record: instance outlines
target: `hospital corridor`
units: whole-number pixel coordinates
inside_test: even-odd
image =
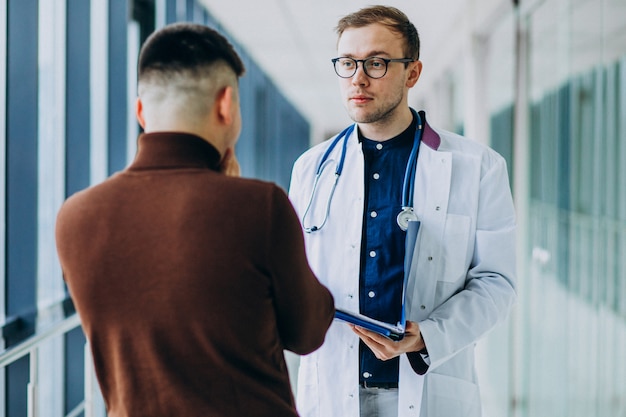
[[[489,146],[504,158],[516,216],[517,298],[509,316],[476,344],[475,352],[483,417],[626,417],[626,0],[482,0],[412,1],[390,0],[379,3],[399,8],[412,20],[420,36],[422,72],[409,94],[409,107],[428,113],[428,124]],[[0,417],[103,417],[107,414],[81,321],[64,280],[55,245],[55,220],[65,199],[112,176],[133,162],[142,130],[135,116],[138,59],[141,46],[152,32],[174,22],[192,22],[215,28],[231,42],[247,69],[239,81],[242,128],[235,150],[243,177],[272,182],[288,192],[294,163],[302,153],[338,134],[353,123],[342,103],[338,85],[343,73],[331,60],[337,57],[337,20],[373,2],[361,0],[0,0],[0,149]],[[359,71],[387,71],[393,60],[370,62],[350,56],[346,78]],[[300,356],[285,350],[291,386],[295,395]]]

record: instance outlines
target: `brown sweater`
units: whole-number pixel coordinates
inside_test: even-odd
[[[282,349],[304,355],[320,347],[334,314],[333,296],[317,280],[307,263],[300,223],[284,191],[273,184],[255,180],[228,177],[216,171],[220,154],[210,144],[193,135],[174,133],[155,133],[140,135],[136,160],[126,169],[98,185],[78,193],[67,200],[58,214],[56,236],[59,257],[66,281],[91,346],[96,372],[110,417],[276,416],[297,416]]]

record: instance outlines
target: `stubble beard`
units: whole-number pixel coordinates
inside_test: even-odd
[[[392,119],[392,115],[398,107],[402,100],[401,95],[397,100],[389,105],[382,108],[375,108],[372,112],[360,114],[359,115],[358,108],[348,108],[348,112],[349,116],[353,121],[357,123],[368,124],[386,124],[386,122]]]

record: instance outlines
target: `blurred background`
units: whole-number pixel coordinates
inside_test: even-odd
[[[423,74],[410,96],[410,106],[427,112],[430,124],[490,145],[507,159],[519,224],[518,247],[519,300],[509,320],[479,343],[478,368],[486,417],[626,417],[626,73],[626,0],[450,0],[444,1],[384,1],[403,10],[417,26],[422,42]],[[288,188],[292,163],[308,146],[326,139],[350,123],[339,99],[338,86],[330,61],[335,55],[335,24],[340,17],[372,3],[354,0],[0,0],[0,151],[0,416],[105,416],[79,322],[61,276],[54,245],[54,219],[64,198],[124,168],[134,157],[139,129],[133,115],[136,58],[142,42],[154,30],[175,21],[201,22],[222,31],[241,53],[248,70],[241,80],[243,127],[237,151],[245,177],[266,179]],[[288,355],[291,372],[297,368],[298,358]]]

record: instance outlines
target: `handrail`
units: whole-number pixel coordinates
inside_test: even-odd
[[[0,353],[0,369],[29,354],[37,345],[46,340],[55,336],[64,334],[80,325],[80,317],[75,313],[47,329],[30,337],[18,344]]]
[[[75,312],[43,330],[0,353],[0,369],[1,369],[30,354],[30,372],[27,390],[27,413],[28,417],[35,417],[42,416],[38,402],[37,393],[39,380],[38,371],[38,355],[39,345],[55,337],[65,334],[81,325],[80,319],[77,313]],[[73,410],[70,410],[66,417],[75,417],[83,413],[86,417],[94,416],[93,411],[90,407],[93,401],[92,393],[85,391],[85,399],[75,406]],[[85,378],[91,378],[91,367],[85,367]],[[86,354],[88,358],[87,346],[85,346]]]

